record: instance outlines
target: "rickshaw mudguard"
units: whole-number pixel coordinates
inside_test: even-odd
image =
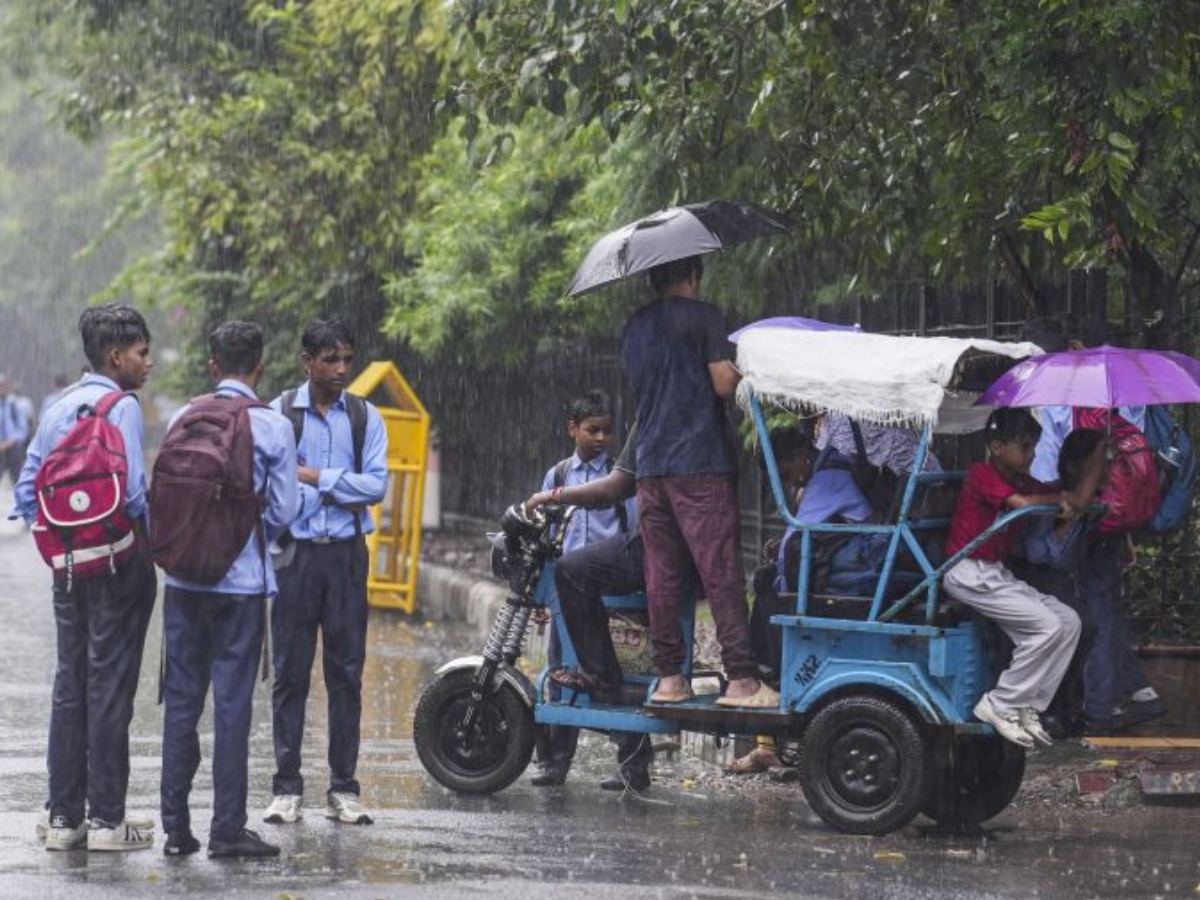
[[[867,691],[887,692],[904,698],[927,723],[959,725],[971,720],[971,709],[988,682],[987,659],[978,627],[972,621],[950,628],[775,615],[771,621],[783,629],[783,668],[781,686],[783,708],[805,715],[828,696]]]
[[[536,703],[536,696],[534,686],[528,677],[518,670],[511,666],[502,663],[493,677],[493,683],[500,681],[505,682],[512,686],[528,707],[532,710]],[[485,661],[482,655],[474,655],[456,658],[444,664],[435,672],[435,677],[441,677],[450,672],[465,669],[474,670],[479,668]]]

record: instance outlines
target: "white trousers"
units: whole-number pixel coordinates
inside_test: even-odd
[[[992,706],[1003,715],[1030,707],[1040,713],[1047,708],[1067,670],[1080,634],[1080,619],[1072,609],[1051,596],[1042,593],[1015,577],[1003,564],[965,558],[944,575],[943,586],[950,596],[996,622],[1015,645],[1012,660],[990,693]]]

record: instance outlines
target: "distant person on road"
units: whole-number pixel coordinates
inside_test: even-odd
[[[49,807],[45,844],[48,850],[124,851],[150,848],[154,839],[144,817],[127,815],[125,806],[129,777],[129,731],[146,633],[158,588],[145,530],[146,486],[143,451],[143,416],[137,398],[131,394],[114,405],[109,418],[123,436],[128,467],[125,508],[134,525],[136,551],[111,573],[72,583],[60,573],[54,577],[53,602],[57,631],[57,664],[51,711],[48,753]],[[112,391],[134,391],[142,387],[152,366],[149,347],[150,333],[143,316],[128,306],[112,304],[87,308],[79,318],[83,348],[93,370],[72,391],[48,409],[32,441],[16,487],[14,512],[32,526],[38,513],[34,481],[45,457],[75,423],[78,406],[95,404]]]
[[[620,360],[634,392],[639,427],[637,492],[654,658],[661,678],[650,702],[679,703],[691,700],[694,693],[682,670],[686,654],[679,615],[695,573],[712,611],[728,688],[715,702],[722,706],[769,708],[778,705],[779,693],[759,681],[749,639],[746,588],[742,557],[733,442],[724,406],[740,382],[723,317],[717,308],[699,299],[703,262],[698,255],[651,268],[648,278],[657,298],[630,315],[620,338]]]
[[[568,404],[566,431],[574,446],[574,452],[548,469],[542,483],[542,490],[552,492],[603,479],[613,467],[613,461],[608,452],[613,432],[613,410],[611,402],[603,391],[592,390]],[[602,508],[578,510],[569,523],[563,542],[564,555],[591,544],[619,535],[627,535],[636,523],[636,506],[627,498]],[[564,783],[574,756],[580,730],[567,726],[538,726],[536,746],[538,771],[530,781],[535,786],[556,786]],[[547,647],[547,664],[552,670],[562,665],[562,651],[557,628],[552,626]],[[552,698],[557,699],[559,689],[551,687]]]
[[[294,559],[279,571],[279,596],[273,607],[271,625],[274,656],[273,731],[276,766],[272,799],[263,820],[273,824],[295,823],[302,817],[301,749],[305,731],[305,714],[318,635],[321,639],[328,708],[328,757],[330,776],[324,816],[337,822],[367,825],[374,820],[361,802],[357,773],[368,616],[368,553],[364,536],[375,528],[368,508],[384,499],[387,482],[387,437],[382,417],[372,404],[345,391],[355,359],[353,338],[343,322],[316,320],[303,331],[300,356],[308,378],[299,388],[277,397],[271,404],[291,421],[297,438],[301,511],[290,531],[295,543]]]
[[[266,560],[266,543],[284,533],[299,511],[296,453],[291,424],[276,412],[263,406],[248,409],[253,440],[253,478],[256,493],[263,498],[261,534],[257,527],[222,579],[213,585],[195,584],[167,574],[164,607],[165,673],[161,813],[167,837],[163,852],[168,856],[189,856],[201,848],[192,831],[188,799],[202,755],[197,727],[211,682],[214,714],[213,783],[213,816],[209,833],[208,856],[247,858],[277,856],[280,849],[246,827],[247,815],[249,736],[256,674],[263,645],[266,614],[264,605],[276,587],[273,568]],[[262,374],[263,334],[258,324],[231,320],[220,325],[210,334],[208,368],[218,396],[256,399],[255,388]],[[173,417],[167,436],[187,411],[187,406]]]
[[[12,383],[6,375],[0,373],[0,477],[7,472],[11,484],[15,486],[20,476],[21,469],[25,458],[26,446],[30,436],[30,420],[21,398],[14,392]]]

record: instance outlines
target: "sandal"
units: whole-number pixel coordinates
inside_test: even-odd
[[[715,702],[717,706],[750,709],[760,709],[777,708],[780,701],[779,693],[761,682],[758,690],[754,693],[744,697],[737,697],[721,696]]]
[[[661,688],[655,691],[649,699],[648,703],[665,704],[676,704],[686,702],[694,699],[694,694],[689,684],[682,691],[676,692],[664,692]]]
[[[774,751],[766,747],[759,746],[753,749],[742,757],[735,759],[723,766],[723,771],[732,774],[755,774],[764,772],[772,768],[778,768],[783,765]]]
[[[574,690],[579,693],[592,693],[601,688],[598,680],[584,670],[562,667],[550,671],[548,676],[551,681],[562,687]]]

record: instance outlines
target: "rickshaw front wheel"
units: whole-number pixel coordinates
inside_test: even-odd
[[[895,831],[912,821],[925,804],[932,779],[932,758],[928,738],[920,723],[900,704],[880,696],[846,696],[830,703],[813,717],[805,730],[800,754],[802,783],[807,802],[822,819],[837,830],[853,834],[880,835]]]
[[[924,814],[945,828],[955,830],[971,830],[1004,810],[1016,796],[1024,776],[1026,757],[1024,749],[996,735],[947,735],[938,741],[935,757],[937,777],[923,810]]]
[[[473,700],[475,669],[465,668],[446,672],[426,687],[418,702],[413,725],[413,738],[420,761],[434,779],[451,790],[466,794],[490,794],[508,787],[526,770],[533,751],[535,732],[533,715],[517,688],[503,680],[479,701]],[[475,709],[471,725],[466,725],[468,711],[473,703]]]

